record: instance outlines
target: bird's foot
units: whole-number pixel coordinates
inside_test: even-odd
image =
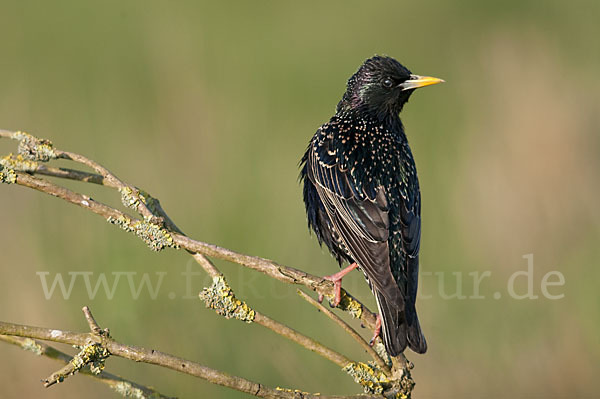
[[[373,346],[377,337],[379,337],[381,333],[381,328],[382,322],[381,318],[379,314],[377,314],[376,319],[376,326],[375,324],[374,334],[371,340],[370,341],[370,346]]]
[[[336,279],[329,278],[329,276],[327,276],[323,278],[333,282],[334,284],[334,297],[333,301],[330,301],[330,305],[333,307],[337,307],[341,301],[341,287],[342,285],[341,278],[336,280]]]
[[[332,307],[337,307],[341,301],[341,293],[342,281],[343,277],[353,270],[359,266],[355,263],[351,264],[337,273],[329,276],[324,276],[323,279],[331,281],[334,283],[334,299],[330,303]],[[323,295],[319,295],[318,299],[321,304],[323,299]]]

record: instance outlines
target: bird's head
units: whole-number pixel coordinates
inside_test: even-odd
[[[414,89],[443,82],[442,79],[412,74],[410,70],[391,57],[375,56],[365,61],[356,73],[348,80],[347,89],[342,100],[338,105],[338,111],[358,110],[372,115],[381,119],[398,114],[408,100]]]

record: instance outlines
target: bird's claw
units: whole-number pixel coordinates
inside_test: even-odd
[[[334,296],[333,300],[330,300],[330,306],[333,308],[337,307],[341,301],[341,293],[342,279],[340,278],[333,277],[329,276],[325,276],[324,279],[331,281],[334,283]]]
[[[381,327],[382,323],[381,318],[379,314],[377,314],[376,319],[376,323],[374,331],[374,334],[369,343],[370,346],[373,346],[377,337],[379,337],[381,333]]]
[[[332,275],[323,277],[323,279],[330,281],[334,283],[334,298],[330,302],[330,306],[334,308],[338,306],[341,302],[341,298],[342,278],[347,274],[354,269],[358,267],[356,263],[352,263],[352,264],[345,268],[339,272]],[[319,294],[319,302],[322,302],[323,296]]]

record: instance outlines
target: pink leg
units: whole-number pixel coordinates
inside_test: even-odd
[[[381,332],[381,327],[382,323],[381,318],[379,314],[377,314],[377,318],[375,327],[374,334],[370,342],[370,344],[372,347],[377,337],[379,337]]]
[[[341,298],[341,292],[342,278],[346,275],[351,271],[358,267],[357,263],[353,263],[339,272],[332,275],[322,277],[325,279],[333,282],[335,291],[334,301],[331,303],[334,307],[339,305]],[[319,302],[322,302],[323,296],[319,294]]]

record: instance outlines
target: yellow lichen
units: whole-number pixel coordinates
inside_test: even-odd
[[[209,287],[204,288],[199,297],[205,302],[206,306],[213,309],[219,314],[227,318],[234,318],[249,323],[253,322],[255,315],[255,311],[249,307],[246,303],[237,299],[232,290],[222,276],[213,278],[213,284]]]
[[[24,172],[34,172],[37,170],[38,166],[37,162],[25,158],[20,154],[14,155],[12,153],[4,157],[0,158],[0,164],[7,168]]]
[[[392,379],[386,376],[380,368],[373,362],[366,363],[358,362],[352,362],[342,369],[352,376],[357,383],[363,386],[365,393],[384,394],[386,398],[405,399],[410,399],[415,384],[411,377],[410,370],[412,365],[409,361],[407,366],[402,368],[400,377]]]
[[[371,362],[367,363],[357,362],[351,362],[342,369],[352,376],[357,383],[363,386],[365,393],[371,393],[380,394],[392,387],[392,382],[383,372],[378,366]]]
[[[341,310],[347,311],[355,318],[360,319],[362,312],[362,305],[357,301],[352,298],[348,295],[347,295],[346,291],[342,289],[341,292],[341,299],[338,308],[343,309]]]
[[[13,169],[5,167],[4,165],[0,164],[0,183],[13,184],[16,182],[17,178],[16,172]]]
[[[127,217],[123,216],[116,218],[110,217],[106,220],[111,223],[116,225],[128,232],[133,232],[148,245],[151,250],[155,251],[159,251],[167,247],[175,248],[179,248],[168,231],[156,224],[146,221],[133,221]]]
[[[12,137],[14,139],[19,140],[18,153],[28,160],[46,162],[52,159],[56,159],[58,157],[52,143],[48,140],[38,138],[27,133],[19,131],[14,133]]]
[[[141,203],[146,203],[146,199],[144,195],[143,195],[141,191],[136,193],[132,188],[128,187],[124,187],[119,190],[121,194],[121,198],[123,205],[137,212]]]
[[[73,374],[87,364],[90,364],[90,369],[93,374],[99,374],[104,369],[106,357],[107,359],[110,354],[106,348],[97,343],[93,343],[84,346],[78,354],[74,356],[70,363],[74,366]]]
[[[88,364],[90,364],[90,369],[93,374],[99,374],[104,368],[105,361],[110,355],[107,349],[98,343],[90,343],[82,348],[80,352],[73,357],[70,362],[72,369],[68,373],[57,376],[57,382],[62,382],[67,376],[72,375]]]
[[[411,399],[411,393],[415,385],[415,383],[411,375],[410,371],[413,367],[412,363],[408,361],[407,366],[402,369],[403,373],[401,378],[399,382],[399,390],[396,395],[396,398],[401,399]]]

